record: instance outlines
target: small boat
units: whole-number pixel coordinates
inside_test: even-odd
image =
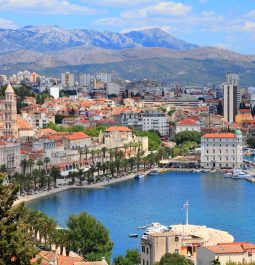
[[[234,168],[233,173],[232,179],[245,179],[250,177],[252,176],[248,173],[246,173],[240,169],[235,169]]]
[[[137,175],[133,178],[138,179],[142,179],[146,176],[142,174],[138,174],[140,175]]]
[[[138,236],[138,234],[129,234],[129,237],[133,238],[137,238]]]
[[[138,226],[137,229],[146,229],[146,226]]]
[[[233,176],[234,175],[230,172],[228,172],[224,174],[224,178],[232,178]]]

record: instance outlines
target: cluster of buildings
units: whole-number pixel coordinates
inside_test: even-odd
[[[212,262],[218,260],[221,265],[225,265],[230,262],[234,262],[242,264],[246,264],[255,261],[255,244],[244,242],[234,242],[234,237],[228,233],[224,231],[206,227],[207,226],[199,226],[187,224],[183,225],[172,225],[167,230],[161,231],[151,231],[144,234],[141,239],[141,265],[151,265],[160,261],[161,257],[167,253],[177,253],[191,260],[195,265],[208,265],[215,264]]]

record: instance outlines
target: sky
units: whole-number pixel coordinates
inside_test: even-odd
[[[133,30],[152,28],[158,27],[177,37],[189,42],[203,46],[215,46],[228,49],[245,54],[255,54],[255,0],[181,0],[177,1],[159,0],[0,0],[0,28],[10,28],[15,29],[30,25],[57,25],[67,29],[81,28],[84,29],[92,29],[102,31],[127,32]]]

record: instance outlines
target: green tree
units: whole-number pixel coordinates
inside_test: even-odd
[[[180,255],[176,253],[172,254],[168,253],[161,257],[161,258],[158,264],[161,265],[192,265],[193,263],[189,260],[185,258],[186,257]]]
[[[54,184],[54,188],[58,187],[57,186],[56,183],[58,178],[61,178],[61,173],[60,169],[54,166],[51,168],[50,175],[51,179],[53,179]]]
[[[255,137],[250,137],[247,139],[247,143],[249,147],[254,148],[255,146]]]
[[[106,257],[109,261],[111,255],[112,247],[113,249],[113,244],[110,238],[108,230],[98,221],[95,218],[84,212],[79,215],[71,215],[67,222],[67,226],[69,233],[69,238],[71,245],[71,250],[77,253],[82,256],[86,259],[95,260],[101,260],[102,257]]]
[[[144,137],[148,137],[149,149],[150,151],[154,151],[158,149],[159,148],[161,144],[161,140],[160,136],[157,132],[153,131],[144,131],[136,130],[132,130],[133,134],[137,136]]]
[[[3,185],[3,181],[4,175],[0,173],[0,264],[3,265],[11,264],[18,265],[25,265],[30,264],[30,260],[36,253],[35,243],[29,230],[29,225],[23,222],[23,216],[25,211],[24,204],[13,207],[13,202],[17,199],[18,187],[13,184]]]
[[[192,131],[182,131],[184,132],[180,132],[175,135],[175,141],[177,145],[183,144],[185,142],[190,141],[195,142],[199,144],[201,141],[201,134],[200,132]]]
[[[135,265],[140,264],[140,258],[139,251],[137,250],[127,250],[125,256],[121,256],[121,255],[114,258],[113,263],[113,265]]]

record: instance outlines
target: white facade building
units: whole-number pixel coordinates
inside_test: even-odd
[[[217,133],[207,134],[202,137],[201,142],[201,168],[239,168],[243,165],[242,150],[242,134],[240,130],[236,130],[236,133]]]
[[[140,130],[147,131],[151,130],[158,131],[162,136],[166,136],[169,135],[169,122],[167,117],[165,113],[158,111],[146,111],[143,113],[128,113],[122,114],[121,119],[121,121],[122,125],[129,126],[133,127]]]
[[[8,142],[0,140],[0,165],[5,165],[8,171],[12,172],[17,171],[19,171],[20,167],[21,158],[20,147],[20,143],[14,142]]]
[[[52,86],[54,87],[50,87],[50,96],[54,97],[54,99],[58,99],[60,95],[60,88],[57,86]]]
[[[169,135],[169,122],[167,117],[165,113],[158,111],[148,111],[143,113],[143,123],[142,130],[146,131],[150,130],[154,130],[159,132],[162,135],[160,136],[165,136]]]
[[[199,121],[196,121],[192,119],[187,119],[183,120],[177,123],[176,128],[176,133],[182,132],[185,131],[195,131],[200,132],[201,130],[200,124]]]

